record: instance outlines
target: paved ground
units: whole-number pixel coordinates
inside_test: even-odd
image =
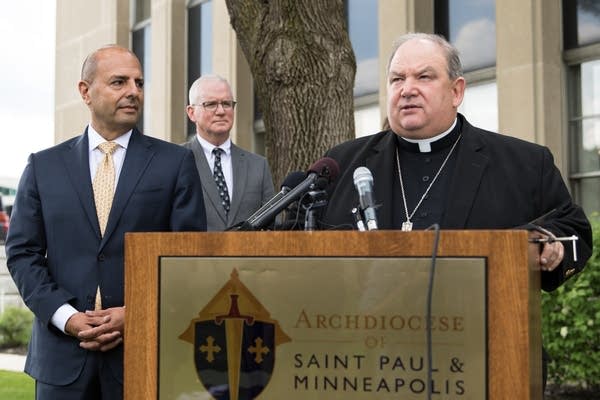
[[[24,367],[25,363],[25,356],[21,355],[14,354],[0,353],[0,370],[6,370],[10,371],[23,372]]]

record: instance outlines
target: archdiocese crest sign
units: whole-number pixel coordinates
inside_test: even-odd
[[[192,320],[186,331],[178,337],[193,344],[195,365],[199,379],[213,398],[217,400],[253,400],[265,389],[272,375],[275,363],[275,347],[291,340],[283,331],[276,320],[271,319],[270,314],[239,279],[238,271],[234,269],[229,280],[199,313],[198,317]]]

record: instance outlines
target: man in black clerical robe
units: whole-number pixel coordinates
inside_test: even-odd
[[[543,244],[539,259],[543,290],[554,290],[567,279],[582,270],[592,251],[592,236],[589,222],[581,208],[574,203],[548,148],[518,139],[474,127],[457,111],[464,94],[465,85],[458,51],[444,39],[436,35],[418,33],[401,36],[397,41],[388,66],[387,105],[389,129],[370,136],[363,137],[343,143],[329,150],[325,155],[339,162],[341,176],[327,188],[329,200],[321,219],[322,229],[353,229],[355,221],[351,210],[360,203],[353,181],[353,172],[362,165],[371,171],[374,181],[373,194],[378,206],[376,212],[379,229],[424,229],[436,223],[443,229],[490,229],[529,228],[533,222],[546,232],[530,231],[530,237],[565,236],[577,235],[577,261],[574,256],[572,245],[556,241]]]

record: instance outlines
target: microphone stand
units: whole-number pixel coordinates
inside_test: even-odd
[[[304,231],[313,231],[317,229],[317,210],[327,205],[327,193],[323,189],[318,191],[310,191],[305,195],[311,200],[306,204],[302,206],[305,210],[305,218]]]
[[[362,215],[362,211],[359,206],[352,208],[351,212],[357,228],[360,231],[366,231],[365,225],[364,222]]]

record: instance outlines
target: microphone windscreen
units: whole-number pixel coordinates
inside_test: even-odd
[[[337,177],[339,173],[339,166],[337,162],[333,159],[329,157],[324,157],[311,165],[308,171],[310,173],[312,172],[317,174],[321,177],[328,178],[329,182],[334,181]]]
[[[367,168],[363,166],[361,166],[356,168],[353,174],[353,179],[355,184],[356,184],[360,182],[369,182],[373,183],[373,177],[371,171]]]
[[[298,185],[305,179],[307,175],[305,172],[301,171],[294,171],[286,176],[281,186],[281,190],[285,187],[292,189],[296,187]]]

